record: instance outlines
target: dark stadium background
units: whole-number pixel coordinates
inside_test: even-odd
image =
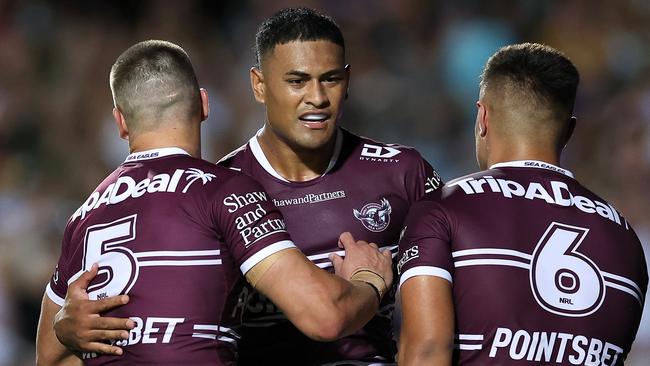
[[[108,71],[115,58],[130,45],[141,40],[156,38],[174,41],[189,51],[201,83],[210,93],[211,117],[204,125],[204,158],[213,161],[244,143],[263,121],[263,108],[252,100],[247,72],[253,61],[251,49],[257,24],[281,7],[303,5],[317,8],[335,17],[346,36],[348,60],[352,67],[351,91],[342,124],[353,131],[379,139],[416,146],[447,180],[475,170],[472,133],[479,72],[487,57],[503,44],[525,41],[543,42],[562,50],[577,64],[582,77],[576,109],[579,126],[564,158],[564,166],[574,171],[579,180],[610,201],[626,215],[647,247],[650,241],[650,54],[650,4],[647,0],[479,1],[372,0],[272,1],[38,1],[0,0],[0,365],[33,365],[34,339],[41,297],[58,255],[65,220],[108,172],[125,157],[127,145],[118,138],[111,116],[112,102],[108,85]],[[650,321],[647,313],[628,365],[646,365],[650,354]]]

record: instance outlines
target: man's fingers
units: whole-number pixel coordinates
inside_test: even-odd
[[[128,295],[121,295],[109,297],[99,300],[89,302],[88,305],[89,311],[93,313],[99,313],[107,311],[116,307],[118,307],[128,303],[129,299]]]
[[[338,243],[338,246],[345,249],[346,247],[347,246],[355,243],[355,241],[351,233],[347,232],[345,232],[340,235]]]
[[[88,340],[94,342],[103,341],[114,340],[129,339],[129,332],[125,330],[94,330],[88,333]]]
[[[89,286],[90,282],[94,279],[98,272],[98,267],[97,263],[94,263],[89,270],[85,271],[81,276],[70,284],[69,289],[71,293],[80,289],[85,292],[86,288]]]
[[[335,273],[338,273],[340,269],[343,262],[343,258],[340,256],[334,253],[333,253],[329,255],[329,259],[332,261],[334,269],[335,269]]]
[[[367,244],[372,247],[373,247],[373,248],[378,250],[378,246],[374,243],[372,242]]]
[[[127,331],[134,328],[135,324],[133,320],[126,318],[102,317],[97,317],[92,320],[89,326],[90,329],[105,330],[122,330]]]
[[[99,342],[90,342],[83,348],[88,352],[94,352],[102,354],[123,355],[123,351],[120,347],[114,346]]]
[[[392,252],[388,249],[384,250],[382,250],[381,253],[382,255],[392,261]]]

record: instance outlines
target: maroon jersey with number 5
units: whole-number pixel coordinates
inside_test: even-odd
[[[399,262],[400,286],[414,276],[439,276],[452,282],[457,331],[455,361],[459,365],[508,365],[531,364],[588,365],[622,365],[635,337],[641,317],[648,280],[648,275],[642,247],[630,225],[614,207],[578,183],[569,171],[540,161],[517,161],[497,164],[490,169],[449,182],[435,196],[419,202],[410,212],[404,237],[400,242]]]
[[[129,317],[137,323],[128,340],[116,342],[124,349],[124,356],[84,354],[85,363],[89,365],[128,364],[191,365],[234,365],[236,345],[240,338],[239,321],[232,316],[245,273],[261,260],[278,251],[293,247],[282,217],[265,191],[248,176],[190,156],[179,148],[164,148],[131,154],[126,161],[104,180],[70,219],[66,228],[58,266],[46,290],[50,299],[61,306],[69,283],[94,264],[99,263],[99,273],[88,289],[90,298],[95,299],[122,294],[131,296],[128,304],[108,312],[106,316]]]

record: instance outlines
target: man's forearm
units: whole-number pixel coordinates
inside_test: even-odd
[[[452,349],[453,345],[447,344],[437,344],[436,342],[420,341],[411,341],[403,338],[398,355],[398,364],[401,366],[405,365],[410,366],[430,365],[433,366],[447,366],[451,365],[452,357]]]
[[[351,281],[347,290],[339,297],[336,305],[341,313],[346,317],[337,338],[349,335],[365,325],[377,312],[381,300],[375,290],[367,283],[359,281]]]
[[[403,325],[400,339],[399,352],[399,365],[450,365],[453,351],[454,335],[454,315],[451,283],[445,279],[429,276],[419,276],[408,279],[400,288],[403,317]]]
[[[256,288],[274,302],[285,314],[290,321],[303,333],[313,339],[323,341],[331,341],[360,328],[376,313],[378,306],[376,296],[372,288],[365,283],[355,281],[351,282],[327,272],[315,266],[298,250],[286,250],[267,270],[257,284]]]
[[[54,317],[61,307],[44,295],[42,302],[41,311],[37,333],[36,346],[36,365],[51,366],[78,366],[82,365],[82,361],[60,343],[54,334],[53,325]]]

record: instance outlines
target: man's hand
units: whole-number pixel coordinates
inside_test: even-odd
[[[102,354],[108,354],[121,355],[123,351],[120,347],[112,346],[100,341],[128,339],[129,331],[136,325],[131,319],[101,317],[100,313],[128,303],[129,299],[127,295],[110,297],[95,301],[89,299],[86,289],[98,272],[98,265],[94,264],[90,270],[85,272],[76,280],[69,285],[64,305],[56,315],[54,321],[54,330],[59,341],[74,352],[94,352]]]
[[[352,235],[348,232],[343,232],[339,238],[339,247],[345,248],[345,259],[336,254],[331,254],[330,259],[333,263],[336,274],[347,280],[351,279],[352,275],[360,269],[367,269],[376,273],[382,277],[389,289],[393,281],[392,256],[389,250],[379,251],[377,245],[373,243],[369,243],[362,240],[355,241]]]

